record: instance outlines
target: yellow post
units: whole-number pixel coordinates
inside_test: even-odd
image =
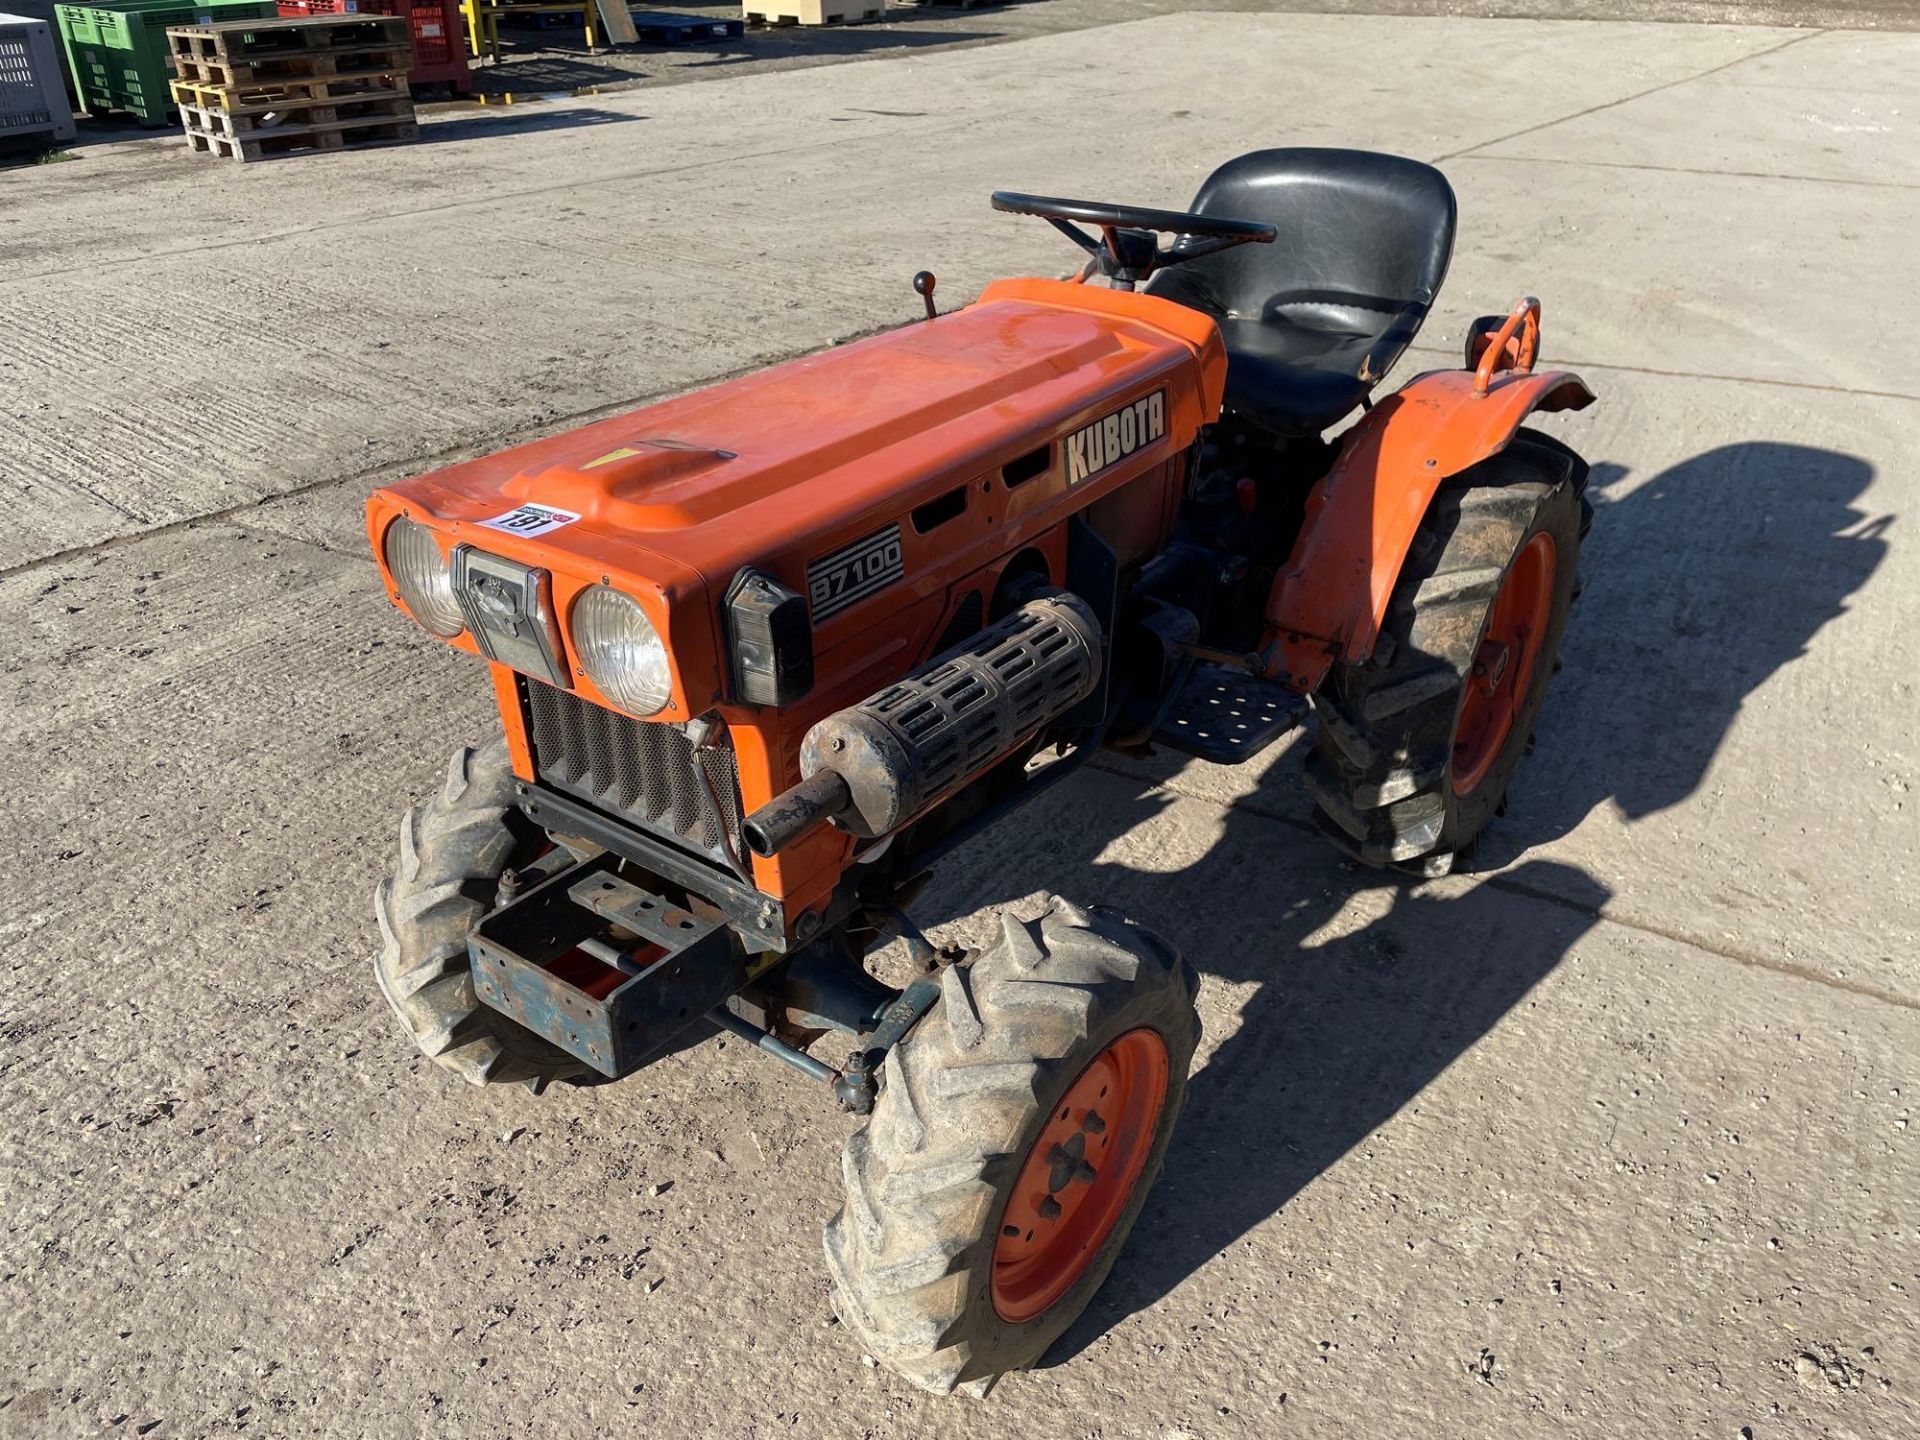
[[[461,0],[468,18],[474,57],[479,58],[483,44],[488,60],[496,65],[499,60],[499,39],[500,17],[498,0]]]

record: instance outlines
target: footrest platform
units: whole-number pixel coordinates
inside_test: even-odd
[[[1153,743],[1218,764],[1242,764],[1303,722],[1306,708],[1305,698],[1285,686],[1218,663],[1198,663],[1152,737]]]

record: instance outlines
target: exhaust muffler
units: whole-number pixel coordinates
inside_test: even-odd
[[[873,839],[890,834],[947,797],[1091,694],[1100,680],[1102,632],[1090,606],[1069,592],[1053,592],[1027,602],[998,621],[867,700],[818,721],[804,737],[800,759],[804,780],[746,817],[743,834],[754,854],[769,856],[829,820],[857,837]]]

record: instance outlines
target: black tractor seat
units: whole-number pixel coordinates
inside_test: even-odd
[[[1218,321],[1229,357],[1225,405],[1248,420],[1280,435],[1319,434],[1358,406],[1417,334],[1448,270],[1456,219],[1456,199],[1444,175],[1425,163],[1381,153],[1338,149],[1284,148],[1253,152],[1228,162],[1210,175],[1190,208],[1194,213],[1270,223],[1279,231],[1272,244],[1242,245],[1161,269],[1147,284],[1147,291],[1206,312]]]

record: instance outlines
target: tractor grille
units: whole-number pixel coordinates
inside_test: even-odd
[[[694,767],[703,766],[719,805],[735,855],[743,853],[737,767],[731,748],[698,750],[678,727],[635,720],[539,682],[526,679],[531,747],[538,780],[659,836],[724,862],[727,854]]]

